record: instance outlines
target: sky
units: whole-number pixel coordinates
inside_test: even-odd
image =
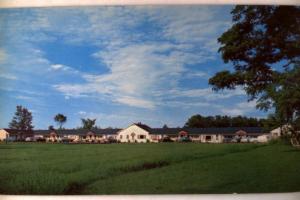
[[[189,117],[195,114],[208,115],[242,115],[254,117],[264,117],[268,114],[255,108],[255,101],[247,102],[247,97],[242,88],[217,92],[213,91],[207,80],[220,70],[232,70],[231,64],[224,64],[218,51],[220,45],[217,41],[218,37],[231,26],[231,17],[230,13],[232,6],[194,6],[120,6],[46,8],[0,9],[0,127],[7,127],[13,116],[17,105],[22,105],[32,111],[34,128],[45,129],[50,125],[57,126],[53,119],[56,114],[61,113],[67,116],[66,128],[73,128],[81,126],[81,118],[97,118],[96,125],[102,127],[125,127],[135,122],[141,122],[153,127],[162,127],[165,123],[170,127],[183,126]]]

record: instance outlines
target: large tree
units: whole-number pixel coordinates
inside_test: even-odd
[[[32,120],[32,113],[28,111],[28,109],[19,105],[17,106],[16,107],[16,111],[14,116],[12,120],[9,124],[9,128],[13,129],[22,130],[31,130],[33,129]]]
[[[58,113],[60,114],[58,114],[54,117],[54,121],[59,125],[59,129],[62,129],[63,124],[67,121],[67,117],[62,114]]]
[[[221,36],[218,40],[221,45],[219,50],[225,63],[231,63],[235,70],[227,71],[229,70],[219,72],[213,77],[209,81],[214,90],[227,89],[234,89],[238,86],[243,87],[251,100],[257,99],[257,108],[267,110],[274,107],[275,115],[279,117],[280,125],[288,123],[292,125],[294,135],[297,135],[297,122],[300,116],[300,11],[300,6],[236,6],[232,11],[233,19],[233,25],[225,32]]]
[[[81,122],[82,120],[83,129],[91,130],[94,126],[96,121],[96,119],[88,119],[90,118],[84,119],[82,117]]]
[[[32,114],[27,108],[20,106],[22,105],[17,105],[19,106],[16,106],[16,111],[14,116],[12,120],[9,124],[9,128],[19,130],[22,138],[22,131],[31,131],[34,127],[32,124]]]

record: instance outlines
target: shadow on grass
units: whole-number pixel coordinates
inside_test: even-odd
[[[68,195],[75,195],[82,194],[85,188],[85,185],[81,183],[75,182],[70,182],[66,187],[63,192],[63,194]]]
[[[147,170],[158,168],[160,168],[165,166],[170,165],[170,163],[166,161],[159,161],[157,162],[145,162],[140,165],[124,167],[119,170],[126,173],[135,172]]]
[[[185,162],[196,160],[203,160],[212,158],[216,158],[225,156],[230,155],[237,153],[242,153],[251,151],[256,149],[259,148],[265,147],[267,145],[256,145],[258,146],[253,146],[250,148],[237,148],[229,149],[225,152],[216,154],[206,155],[201,154],[188,156],[181,159],[170,161],[163,160],[159,161],[151,162],[144,162],[140,164],[129,166],[119,168],[115,168],[111,170],[111,173],[107,173],[107,174],[103,176],[96,176],[92,179],[80,184],[78,183],[70,183],[66,189],[65,190],[65,194],[84,194],[85,192],[85,188],[97,181],[102,180],[109,179],[117,176],[121,176],[126,174],[139,172],[148,170],[152,170],[161,168],[169,166],[173,164],[179,164]]]

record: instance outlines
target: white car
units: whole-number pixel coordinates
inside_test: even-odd
[[[33,141],[33,138],[29,137],[26,137],[25,140],[26,142],[30,142]]]
[[[249,138],[248,137],[244,137],[242,138],[241,138],[240,142],[245,143],[249,142]]]
[[[251,138],[250,137],[249,142],[256,143],[258,142],[258,139],[256,138]]]

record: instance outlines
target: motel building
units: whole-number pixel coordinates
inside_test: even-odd
[[[112,142],[127,143],[144,143],[153,142],[155,143],[163,141],[166,139],[169,141],[187,141],[203,143],[216,143],[239,142],[267,142],[275,135],[272,131],[269,133],[264,132],[260,127],[236,127],[214,128],[153,128],[141,123],[135,123],[123,129],[113,129],[109,128],[105,129],[94,129],[90,130],[80,129],[46,130],[21,131],[12,129],[0,129],[0,141],[5,141],[6,139],[9,141],[40,141],[52,143],[58,142],[83,143],[108,143]]]

